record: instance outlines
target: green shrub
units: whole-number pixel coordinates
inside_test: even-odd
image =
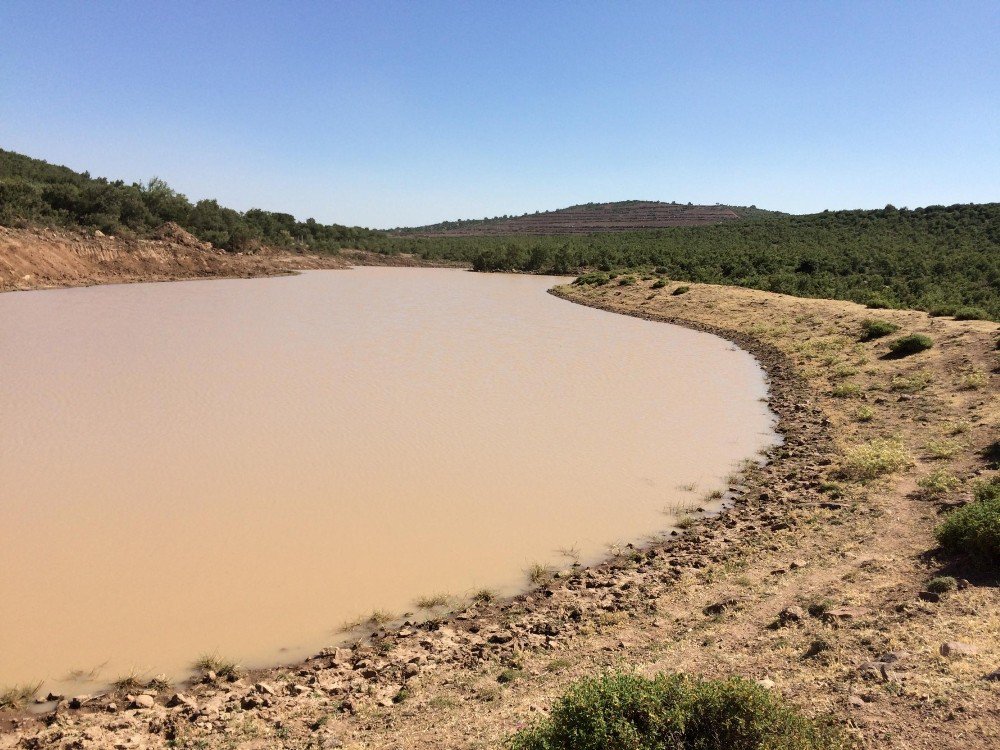
[[[938,317],[953,316],[956,311],[956,307],[953,305],[936,305],[928,308],[928,314],[932,317]]]
[[[620,278],[618,282],[620,286],[633,285],[636,283],[636,277],[629,275],[628,276],[624,276]]]
[[[654,282],[651,286],[651,288],[656,289],[664,288],[668,284],[668,280],[664,278],[660,278]]]
[[[573,685],[554,707],[550,717],[514,735],[508,744],[514,750],[832,750],[850,746],[838,731],[830,725],[808,719],[763,687],[739,678],[723,680],[702,680],[682,675],[659,675],[651,680],[632,674],[612,674],[583,680]]]
[[[933,346],[933,339],[927,335],[921,334],[911,334],[900,338],[890,343],[889,347],[891,352],[899,356],[904,356],[917,353],[928,349]]]
[[[880,319],[867,319],[861,322],[862,335],[861,340],[868,341],[886,336],[899,330],[899,326],[891,322]]]
[[[939,576],[930,580],[926,586],[926,590],[935,593],[947,593],[957,588],[957,582],[955,578],[951,576]]]
[[[1000,562],[1000,478],[994,477],[991,481],[979,484],[975,490],[975,499],[970,503],[951,512],[936,530],[936,536],[940,545],[947,553],[955,556],[966,555],[982,563]]]
[[[871,309],[890,309],[897,306],[887,298],[881,295],[876,294],[870,296],[867,301],[866,306]]]
[[[960,321],[969,320],[984,320],[989,319],[988,313],[980,308],[974,307],[964,307],[957,309],[954,315],[955,319]]]
[[[579,276],[573,283],[577,285],[604,285],[610,282],[610,277],[607,273],[597,272],[593,272]]]
[[[691,288],[688,286],[680,286],[673,290],[672,295],[679,295],[687,293]]]

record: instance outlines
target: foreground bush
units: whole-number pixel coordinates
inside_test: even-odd
[[[933,339],[927,335],[921,334],[912,334],[900,338],[890,343],[889,347],[891,352],[899,356],[903,356],[920,352],[928,349],[933,346]]]
[[[955,319],[960,321],[977,320],[988,320],[989,316],[987,312],[977,307],[964,307],[957,310],[954,315]]]
[[[630,674],[612,674],[577,682],[557,703],[548,719],[516,734],[510,741],[512,750],[829,750],[848,747],[846,740],[831,726],[806,718],[760,685],[737,678],[722,680],[701,680],[681,675],[662,675],[649,679]]]
[[[981,484],[976,488],[974,501],[950,513],[936,531],[937,540],[946,553],[956,556],[967,555],[979,562],[986,563],[1000,562],[1000,478],[995,478],[989,482]]]

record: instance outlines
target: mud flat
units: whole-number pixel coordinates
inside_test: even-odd
[[[768,465],[749,469],[733,484],[734,498],[726,513],[696,522],[676,538],[624,550],[601,565],[562,571],[527,594],[493,603],[477,603],[430,622],[380,627],[349,648],[331,649],[293,667],[189,686],[179,698],[167,690],[133,704],[123,695],[81,701],[79,710],[63,703],[47,721],[24,719],[6,741],[35,747],[104,746],[116,743],[211,747],[495,747],[518,725],[540,716],[571,680],[607,668],[633,668],[645,673],[681,670],[708,676],[740,675],[761,681],[811,713],[833,714],[865,748],[994,748],[1000,737],[1000,684],[993,678],[1000,656],[1000,601],[995,574],[954,566],[934,555],[933,529],[944,508],[964,501],[974,478],[990,475],[998,431],[996,324],[942,320],[911,311],[871,311],[849,303],[807,300],[741,289],[693,285],[687,294],[674,295],[677,283],[658,290],[645,283],[629,287],[563,287],[557,294],[579,303],[657,321],[671,321],[721,333],[756,355],[770,375],[770,403],[785,443],[771,451]],[[859,341],[862,320],[876,316],[935,339],[934,349],[903,359],[886,359],[886,340]],[[909,464],[861,482],[849,470],[855,451],[883,438],[898,442]],[[960,483],[944,496],[930,496],[916,483],[938,469],[951,472]],[[967,580],[959,589],[934,601],[921,595],[931,577],[944,573]],[[964,656],[941,645],[966,643]]]

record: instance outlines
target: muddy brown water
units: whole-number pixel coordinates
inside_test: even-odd
[[[277,278],[112,286],[0,294],[0,686],[45,680],[44,688],[67,693],[89,692],[128,672],[184,679],[198,655],[214,651],[253,667],[294,661],[338,640],[337,626],[373,611],[414,612],[417,597],[443,592],[460,597],[482,586],[510,593],[525,583],[524,569],[536,562],[567,566],[569,549],[587,563],[606,555],[608,545],[643,538],[670,528],[664,509],[694,503],[721,487],[738,463],[775,441],[763,372],[748,354],[712,335],[573,305],[545,292],[562,279],[430,269],[363,268]]]

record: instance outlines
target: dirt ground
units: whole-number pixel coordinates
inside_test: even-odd
[[[102,696],[63,697],[45,716],[9,715],[0,748],[496,748],[518,727],[543,716],[569,682],[607,668],[756,679],[812,715],[831,715],[865,748],[1000,748],[1000,593],[997,572],[965,567],[935,557],[933,530],[945,510],[970,499],[973,481],[994,474],[992,446],[1000,437],[998,325],[936,318],[915,311],[869,310],[852,303],[803,299],[743,289],[691,284],[689,292],[675,295],[676,282],[657,290],[646,280],[631,286],[559,287],[554,293],[571,302],[715,332],[753,353],[770,374],[770,401],[785,443],[732,479],[726,512],[710,517],[697,511],[698,496],[681,524],[639,544],[622,543],[601,566],[557,570],[525,594],[509,600],[478,602],[413,623],[377,623],[299,665],[178,686],[134,686]],[[925,333],[934,338],[934,348],[902,359],[887,358],[889,338],[860,341],[861,320],[877,317],[900,325],[898,334]],[[859,477],[856,450],[886,439],[900,457],[897,469],[879,476]],[[935,598],[925,592],[928,580],[943,573],[960,579],[959,589]],[[955,477],[958,485],[935,495],[919,483],[935,472]],[[942,643],[964,643],[945,656]]]

